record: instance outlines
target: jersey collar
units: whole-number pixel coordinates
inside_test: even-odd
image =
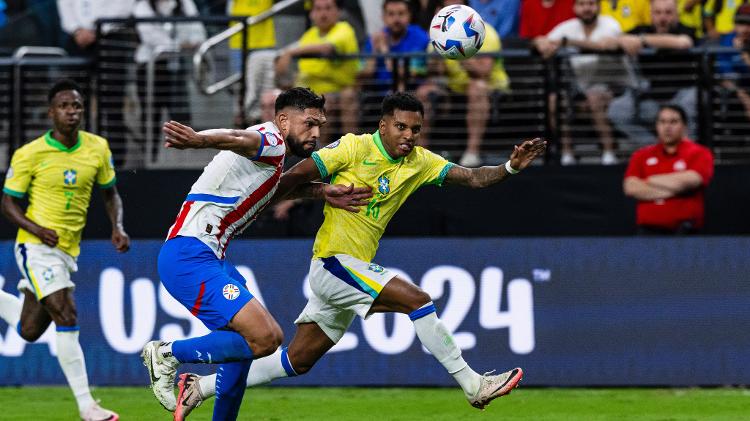
[[[78,131],[78,135],[76,144],[69,148],[54,138],[52,136],[52,130],[50,130],[45,133],[45,140],[48,145],[56,149],[60,150],[64,152],[72,152],[78,149],[81,145],[81,140],[82,138],[80,130]]]
[[[381,153],[389,162],[394,164],[399,163],[403,160],[403,156],[397,159],[393,159],[384,148],[378,129],[373,135],[373,140],[376,145]]]

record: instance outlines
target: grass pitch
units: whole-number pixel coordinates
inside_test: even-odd
[[[500,419],[525,420],[736,420],[750,420],[750,390],[742,389],[594,389],[522,388],[495,401],[483,412],[470,407],[457,388],[257,388],[247,390],[239,420],[349,420],[353,421],[374,420],[380,421],[399,420],[458,420],[462,421]],[[70,391],[63,387],[0,387],[0,420],[76,420],[77,410]],[[138,420],[154,421],[172,418],[156,401],[148,388],[95,388],[94,396],[100,399],[103,406],[117,411],[123,421]],[[213,401],[209,401],[194,411],[189,419],[195,421],[210,420]]]

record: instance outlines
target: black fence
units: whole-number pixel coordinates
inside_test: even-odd
[[[718,164],[750,163],[750,102],[743,88],[750,82],[750,72],[728,72],[728,62],[742,62],[738,51],[724,48],[696,48],[666,57],[649,50],[635,58],[616,54],[595,55],[565,50],[549,61],[527,49],[509,49],[492,56],[501,63],[510,83],[507,89],[493,89],[488,98],[490,110],[485,122],[481,149],[484,162],[495,162],[504,157],[520,139],[541,136],[551,141],[546,164],[557,164],[566,152],[580,164],[601,164],[603,151],[612,150],[615,162],[625,162],[634,150],[653,141],[653,122],[657,105],[675,101],[686,107],[690,118],[690,136],[713,149]],[[278,88],[272,66],[275,50],[248,51],[246,41],[240,51],[225,45],[213,50],[205,59],[207,78],[217,80],[244,68],[245,78],[212,96],[204,95],[194,80],[193,55],[195,48],[167,48],[151,52],[149,60],[135,60],[139,49],[138,24],[202,25],[208,38],[226,29],[229,18],[130,19],[101,22],[119,25],[115,31],[102,32],[94,58],[7,58],[0,61],[0,136],[11,141],[0,147],[4,166],[15,148],[48,129],[45,91],[56,78],[71,77],[81,82],[88,94],[86,127],[109,139],[118,168],[201,168],[211,157],[205,151],[173,153],[160,147],[159,126],[168,117],[185,121],[198,129],[249,125],[261,118],[257,109],[261,94]],[[446,74],[436,74],[414,68],[414,63],[443,60],[435,56],[420,53],[371,56],[327,57],[335,60],[354,59],[364,62],[378,58],[405,70],[384,81],[361,76],[354,87],[357,94],[356,121],[342,121],[344,114],[334,107],[329,110],[332,130],[328,141],[340,134],[343,127],[354,127],[363,132],[375,131],[379,117],[379,104],[384,94],[395,87],[417,91],[428,81],[444,88],[426,97],[430,109],[430,148],[452,159],[459,158],[466,145],[472,99],[463,92],[453,92]],[[596,74],[581,74],[580,60],[596,60]],[[600,87],[603,93],[594,101],[590,93]]]

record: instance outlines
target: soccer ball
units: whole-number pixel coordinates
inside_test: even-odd
[[[485,36],[485,25],[480,15],[470,7],[463,5],[453,5],[442,8],[432,19],[429,32],[432,44],[435,50],[442,56],[449,59],[460,60],[468,59],[476,54],[482,46]]]

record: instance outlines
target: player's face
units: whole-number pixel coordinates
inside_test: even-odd
[[[52,121],[55,129],[62,133],[71,133],[77,129],[81,123],[84,109],[83,104],[83,99],[80,93],[74,90],[66,90],[57,93],[52,100],[48,110],[48,116]]]
[[[672,26],[672,25],[677,23],[677,6],[674,0],[654,0],[651,4],[652,25],[654,26],[658,33],[666,33]]]
[[[599,0],[576,0],[574,4],[574,12],[577,18],[587,25],[593,24],[596,20],[599,13]]]
[[[292,109],[286,112],[286,122],[288,129],[286,140],[289,149],[294,155],[305,158],[310,156],[317,146],[317,142],[320,137],[321,128],[326,122],[326,118],[324,113],[321,109],[315,108],[308,108],[303,111]]]
[[[334,0],[314,0],[310,14],[310,18],[314,25],[322,29],[326,30],[332,27],[339,19],[339,11]]]
[[[676,111],[671,109],[663,109],[658,115],[656,125],[657,134],[661,143],[667,146],[674,145],[684,137],[686,128],[685,123],[682,119],[680,114]]]
[[[421,131],[423,119],[422,115],[418,112],[414,111],[406,111],[396,109],[393,114],[384,116],[380,123],[379,129],[384,147],[391,157],[395,159],[409,155],[412,151],[419,137]]]
[[[398,2],[386,4],[383,13],[383,20],[385,25],[389,30],[393,34],[399,35],[405,32],[411,19],[411,14],[407,5],[402,2]]]

